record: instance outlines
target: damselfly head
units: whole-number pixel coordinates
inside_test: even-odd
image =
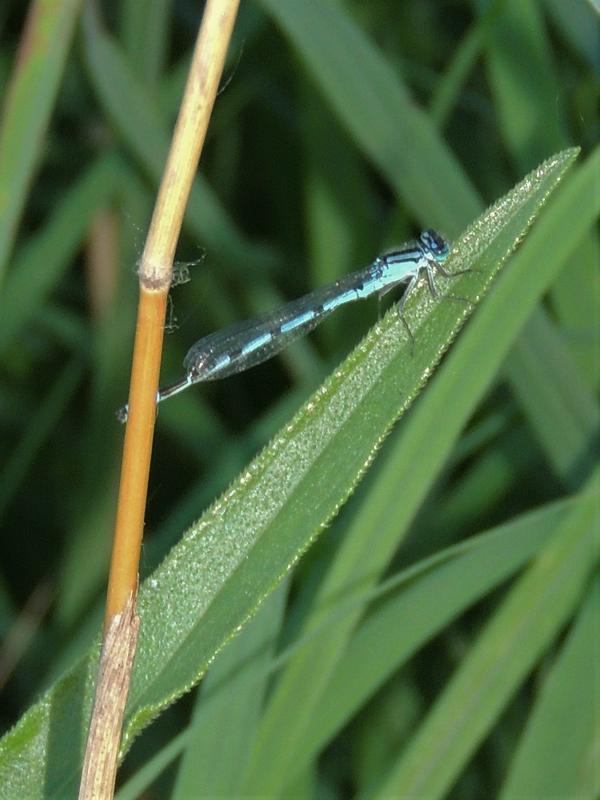
[[[431,255],[437,262],[444,262],[448,256],[450,249],[450,245],[446,239],[434,229],[427,229],[420,234],[419,240],[422,245]]]

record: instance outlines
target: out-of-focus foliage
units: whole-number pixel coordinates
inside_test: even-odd
[[[216,796],[388,797],[595,796],[600,789],[593,747],[600,692],[594,692],[593,628],[599,604],[593,530],[598,521],[598,480],[593,468],[600,424],[598,328],[600,289],[597,219],[599,60],[592,3],[545,0],[456,3],[310,0],[249,0],[243,2],[178,253],[192,280],[173,289],[173,334],[166,339],[163,373],[167,381],[179,376],[185,349],[204,333],[276,305],[368,263],[376,253],[432,225],[456,240],[483,211],[547,158],[576,144],[582,153],[543,208],[531,208],[534,226],[409,413],[402,418],[351,499],[260,611],[219,656],[196,694],[180,701],[145,730],[123,763],[121,798]],[[0,683],[4,732],[91,646],[99,628],[123,432],[113,414],[125,397],[136,295],[135,272],[200,17],[197,4],[180,0],[121,0],[94,6],[72,0],[31,1],[27,25],[23,4],[7,0],[0,10],[2,108],[0,139],[0,510],[2,532]],[[142,579],[151,574],[182,534],[306,400],[378,318],[376,301],[344,310],[276,360],[227,381],[201,386],[161,406],[150,485]],[[320,456],[276,513],[285,535],[265,537],[232,576],[233,593],[217,593],[196,623],[237,626],[257,591],[271,591],[299,526],[327,523],[352,465],[381,412],[391,422],[406,402],[389,376],[383,400],[353,401],[354,426],[328,424]],[[76,783],[60,785],[58,766],[69,730],[83,731],[85,669],[65,685],[46,742],[32,739],[33,715],[0,748],[1,776],[46,758],[42,796],[70,797]],[[171,640],[169,626],[153,611],[151,646],[140,655],[139,696],[131,697],[148,719],[216,650],[194,648],[195,619],[165,673],[161,654]],[[468,305],[443,299],[410,346],[395,353],[405,379],[415,380]],[[323,392],[369,365],[381,357],[366,344]],[[190,574],[189,552],[180,568],[184,595],[208,576]],[[256,492],[256,515],[267,517],[273,494]],[[237,559],[235,539],[222,536],[215,552]],[[476,276],[466,276],[456,293],[476,296]],[[176,550],[166,567],[177,584]],[[178,616],[162,593],[166,621]]]

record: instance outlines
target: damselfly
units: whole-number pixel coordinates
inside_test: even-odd
[[[450,276],[443,266],[449,254],[449,244],[436,230],[430,229],[421,233],[418,239],[409,242],[397,249],[379,256],[368,266],[286,304],[261,316],[234,324],[205,336],[191,347],[184,360],[185,377],[158,390],[157,404],[198,382],[217,380],[242,372],[271,358],[297,339],[311,331],[326,317],[342,305],[375,295],[381,296],[401,285],[406,287],[398,305],[398,313],[412,340],[412,334],[404,315],[404,306],[420,279],[425,278],[431,293],[434,297],[438,295],[435,279],[436,273],[446,276]],[[126,421],[128,410],[127,404],[116,412],[120,422]],[[457,275],[468,270],[451,273]]]

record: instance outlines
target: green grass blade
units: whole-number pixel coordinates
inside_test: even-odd
[[[121,5],[121,36],[124,46],[136,67],[136,71],[149,84],[160,79],[168,56],[168,47],[172,17],[172,0],[156,0],[149,4],[141,4],[135,0],[125,0]]]
[[[430,111],[432,118],[440,128],[444,126],[456,103],[461,90],[476,61],[480,56],[484,46],[486,34],[493,26],[506,5],[507,0],[494,0],[486,6],[481,15],[476,18],[471,28],[463,38],[443,76],[437,85],[431,102]]]
[[[527,408],[528,419],[543,447],[556,474],[568,487],[577,488],[589,472],[594,457],[593,444],[600,427],[600,411],[598,404],[575,367],[563,341],[545,313],[539,308],[528,323],[513,352],[506,369],[514,392],[523,406]]]
[[[571,616],[599,556],[596,531],[599,521],[596,474],[591,481],[585,494],[560,527],[556,536],[525,575],[513,588],[449,683],[388,778],[372,797],[376,800],[393,797],[425,797],[435,800],[446,796],[462,768],[504,709],[517,688]]]
[[[54,0],[45,3],[38,0],[31,4],[22,46],[2,112],[2,124],[0,132],[0,284],[2,283],[27,195],[43,146],[43,141],[54,106],[80,5],[82,0]]]
[[[75,255],[85,240],[94,214],[105,207],[113,197],[118,179],[120,160],[111,153],[92,164],[62,198],[42,229],[31,238],[19,251],[15,258],[11,272],[5,284],[0,321],[0,354],[15,341],[40,308],[47,296],[58,284],[70,266]]]
[[[268,682],[269,668],[282,622],[288,588],[283,583],[268,599],[238,637],[229,643],[203,681],[191,727],[188,745],[180,763],[172,800],[186,800],[194,795],[200,785],[204,795],[216,797],[239,797],[239,783],[242,765],[246,760],[255,727],[260,716]]]
[[[559,276],[552,289],[552,305],[560,324],[567,343],[579,370],[586,380],[589,388],[597,392],[600,387],[600,359],[597,354],[600,350],[600,334],[597,311],[600,306],[600,271],[596,268],[600,262],[600,240],[594,231],[578,246],[578,251],[569,268]]]
[[[262,6],[292,41],[327,100],[358,145],[391,183],[404,204],[421,221],[438,226],[453,236],[481,211],[481,201],[452,153],[424,112],[417,107],[399,77],[353,22],[341,5],[325,0],[259,0]]]
[[[318,705],[308,725],[302,745],[298,749],[297,769],[308,763],[410,657],[470,605],[476,602],[519,569],[545,545],[572,509],[574,501],[567,500],[516,518],[498,528],[439,553],[385,583],[398,585],[358,626],[330,679],[326,693],[327,701]]]
[[[168,743],[158,752],[146,759],[143,765],[115,794],[115,800],[137,800],[144,797],[146,791],[157,777],[158,777],[179,757],[187,744],[189,737],[189,729],[172,737]]]
[[[34,416],[29,420],[22,437],[13,452],[4,457],[0,475],[0,520],[3,516],[6,508],[16,493],[27,471],[39,453],[50,433],[54,430],[78,384],[80,382],[83,370],[80,360],[72,360],[64,369],[42,401]]]
[[[558,76],[553,61],[548,38],[539,4],[534,2],[524,4],[516,0],[508,0],[503,13],[495,27],[494,36],[489,39],[487,53],[491,88],[494,94],[498,123],[502,131],[503,139],[521,170],[528,169],[547,153],[568,145],[570,141],[565,124]],[[531,56],[525,61],[518,55],[524,48]]]
[[[600,51],[598,47],[597,27],[600,14],[600,8],[596,0],[567,5],[561,0],[546,0],[545,7],[553,19],[556,32],[566,40],[581,59],[586,61],[595,73],[600,72]]]
[[[332,517],[356,486],[390,427],[411,402],[472,309],[463,304],[430,297],[424,286],[406,311],[419,346],[414,348],[393,308],[218,501],[200,519],[141,588],[138,607],[142,622],[124,726],[123,750],[158,713],[199,680],[211,659],[244,623]],[[0,743],[0,795],[64,797],[75,786],[93,692],[96,658],[95,653],[59,682]],[[474,300],[480,297],[576,156],[572,149],[545,162],[477,220],[454,245],[447,269],[478,267],[476,272],[443,281],[455,291]],[[532,286],[524,299],[533,303],[537,296]]]
[[[600,580],[596,577],[574,625],[546,680],[521,741],[507,779],[500,795],[501,800],[511,800],[524,797],[556,797],[587,798],[597,797],[600,792],[600,771],[597,757],[600,714],[600,693],[598,683],[598,622],[600,618]],[[561,753],[559,758],[549,758],[549,754]]]

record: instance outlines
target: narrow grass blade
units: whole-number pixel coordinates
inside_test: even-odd
[[[516,396],[527,410],[529,423],[534,429],[556,474],[571,489],[577,488],[589,472],[594,460],[600,434],[600,407],[577,370],[559,334],[545,313],[540,309],[534,313],[507,364],[507,373]]]
[[[59,202],[43,228],[20,249],[14,260],[10,275],[6,282],[2,302],[2,314],[0,320],[0,353],[14,341],[36,313],[47,296],[57,285],[71,265],[72,260],[88,234],[90,223],[96,211],[105,207],[112,197],[117,184],[120,160],[111,153],[92,164],[69,190]]]
[[[572,629],[544,683],[532,715],[520,743],[506,782],[499,796],[501,800],[511,800],[524,797],[553,797],[588,798],[597,797],[600,792],[600,769],[597,756],[600,714],[600,694],[598,668],[598,622],[600,618],[600,582],[598,575],[592,582],[589,592]],[[561,753],[559,758],[548,758],[552,753]]]
[[[20,53],[2,111],[2,126],[0,130],[0,197],[2,201],[0,209],[0,286],[3,279],[28,191],[42,150],[42,143],[56,99],[77,16],[82,0],[52,0],[48,2],[37,1],[30,4],[29,16]]]
[[[359,146],[392,184],[397,194],[417,218],[440,227],[451,235],[460,230],[481,211],[481,201],[452,153],[424,112],[418,108],[395,72],[354,23],[344,7],[328,0],[260,0],[261,4],[292,41],[328,102]]]
[[[121,39],[139,75],[149,84],[158,80],[162,75],[168,56],[168,44],[170,40],[172,14],[172,0],[155,0],[150,4],[141,4],[135,0],[125,0],[121,6]]]
[[[596,475],[588,486],[582,500],[570,513],[540,557],[511,591],[457,671],[388,778],[372,797],[377,800],[393,797],[426,797],[432,800],[445,797],[465,764],[504,709],[518,687],[567,622],[578,602],[600,554],[598,550],[597,527],[600,522]]]
[[[345,652],[330,679],[326,694],[327,701],[317,705],[298,752],[295,769],[301,769],[304,763],[309,763],[331,739],[414,653],[467,608],[512,575],[545,546],[579,500],[567,500],[524,515],[498,528],[443,551],[385,582],[390,596],[380,601],[358,626],[349,641]]]
[[[19,485],[38,454],[48,436],[55,428],[81,378],[83,370],[79,360],[74,360],[66,366],[42,401],[34,416],[28,421],[21,439],[13,451],[4,458],[0,475],[0,519],[3,517],[5,510],[18,490]]]
[[[598,324],[598,308],[600,308],[600,272],[597,267],[600,262],[600,242],[596,231],[592,231],[581,243],[569,269],[560,274],[552,289],[552,305],[573,358],[586,381],[589,389],[597,392],[600,387],[600,359],[597,354],[600,350],[600,330]]]
[[[180,763],[172,800],[186,800],[194,795],[200,786],[207,797],[238,797],[241,767],[245,763],[254,731],[262,709],[268,684],[268,671],[280,631],[288,588],[283,582],[270,596],[239,636],[228,644],[204,679],[192,722],[188,745]]]
[[[507,0],[492,0],[475,20],[467,33],[462,40],[443,76],[437,85],[431,103],[430,111],[432,118],[440,128],[444,126],[456,103],[461,90],[484,47],[486,34],[494,24],[506,5]]]
[[[507,0],[504,12],[496,24],[493,37],[490,37],[486,49],[491,87],[494,94],[498,121],[504,140],[520,170],[530,169],[544,154],[566,146],[570,141],[565,124],[560,81],[554,64],[540,4],[536,3],[523,4],[517,0]],[[519,51],[523,48],[531,55],[526,61],[519,57]]]

